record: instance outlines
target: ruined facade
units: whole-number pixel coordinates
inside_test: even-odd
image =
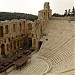
[[[33,22],[29,20],[23,19],[19,19],[21,20],[14,19],[10,21],[11,20],[0,21],[0,58],[4,57],[5,56],[11,56],[13,53],[18,51],[22,48],[32,48],[36,50],[40,49],[39,48],[39,41],[43,33],[43,31],[48,20],[49,19],[51,18],[51,14],[52,12],[49,5],[49,2],[46,2],[44,5],[44,9],[38,12],[38,20],[36,20]]]
[[[45,2],[44,6],[44,10],[40,10],[38,14],[38,19],[41,19],[46,20],[50,19],[52,15],[50,14],[52,14],[52,10],[50,9],[49,2]]]

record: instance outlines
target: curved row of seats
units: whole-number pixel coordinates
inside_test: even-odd
[[[66,58],[62,61],[54,65],[53,66],[53,70],[52,68],[51,72],[58,72],[62,73],[70,70],[75,69],[75,65],[74,67],[75,63],[74,59],[75,55],[75,54],[72,55]]]
[[[47,26],[46,31],[43,32],[49,34],[45,37],[49,39],[48,40],[47,42],[44,38],[43,40],[44,42],[41,47],[38,53],[39,56],[45,57],[52,62],[52,64],[53,68],[51,72],[62,72],[70,70],[75,68],[74,63],[75,51],[74,46],[75,48],[74,44],[75,46],[75,35],[74,37],[75,33],[74,31],[75,31],[74,27],[75,29],[75,23],[74,25],[75,22],[72,21],[70,24],[68,21],[62,20],[51,20]]]
[[[12,71],[9,75],[16,75],[14,74],[19,75],[42,75],[48,73],[46,72],[54,73],[63,73],[65,75],[64,73],[72,70],[75,69],[74,63],[75,51],[74,46],[75,48],[74,43],[75,38],[74,34],[75,35],[74,31],[75,31],[74,29],[75,25],[74,27],[74,22],[70,22],[70,24],[68,21],[62,20],[50,20],[49,24],[45,27],[47,27],[44,32],[45,34],[46,32],[46,36],[43,37],[42,40],[43,38],[43,43],[38,53],[34,55],[31,59],[31,63],[28,63],[28,65],[22,68],[21,71],[17,70],[16,72],[16,70]],[[67,73],[70,74],[74,74],[73,72],[69,72],[71,73]],[[62,74],[58,74],[60,75]],[[49,40],[46,40],[47,39]]]
[[[19,70],[15,70],[13,71],[9,74],[7,75],[42,75],[48,71],[49,70],[49,66],[47,62],[43,60],[38,58],[32,57],[31,62],[32,63],[28,63],[28,65],[24,67],[23,66],[19,72]]]

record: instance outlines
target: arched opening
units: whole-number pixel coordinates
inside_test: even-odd
[[[7,43],[7,51],[9,51],[9,45]]]
[[[15,24],[13,24],[13,32],[15,32]]]
[[[41,35],[42,33],[42,25],[41,27]]]
[[[20,25],[20,33],[22,29],[22,27],[21,22],[19,25]]]
[[[10,42],[10,38],[8,38],[9,43]]]
[[[1,46],[1,55],[4,56],[5,56],[5,45],[3,43]]]
[[[24,40],[23,44],[23,48],[26,48],[26,44],[27,44]]]
[[[24,23],[23,21],[24,25],[23,31],[25,34],[25,20]]]
[[[23,42],[23,47],[24,49],[28,48],[28,40],[25,36]]]
[[[42,44],[42,41],[39,41],[39,46],[38,44],[39,48],[39,50]]]
[[[48,13],[48,20],[49,18],[49,11]]]
[[[10,48],[12,51],[12,43],[10,43]]]
[[[31,48],[32,46],[32,38],[28,38],[28,48]]]
[[[30,22],[28,25],[28,30],[32,30],[32,24]]]
[[[44,20],[45,18],[45,11],[44,13]]]
[[[16,42],[17,41],[13,42],[13,48],[16,49]]]
[[[19,41],[19,48],[23,48],[23,40],[21,38]]]
[[[5,33],[8,34],[8,25],[6,25],[5,28]]]
[[[3,28],[4,27],[0,26],[0,37],[3,37]]]
[[[25,21],[23,22],[24,24],[24,29],[25,27]]]
[[[6,43],[6,39],[4,39],[4,43]]]
[[[36,45],[36,39],[33,40],[33,45]]]
[[[23,34],[20,35],[23,36]]]
[[[13,37],[12,38],[13,40]]]
[[[19,39],[17,42],[17,46],[19,49]]]

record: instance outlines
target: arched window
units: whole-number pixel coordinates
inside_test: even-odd
[[[23,31],[25,34],[25,20],[24,23],[23,21],[24,25]]]
[[[23,36],[23,34],[20,35]]]
[[[0,37],[3,37],[3,28],[4,27],[0,26]]]
[[[28,30],[32,30],[32,24],[30,22],[28,25]]]
[[[13,48],[16,49],[16,42],[17,41],[13,42]]]
[[[49,18],[49,11],[48,13],[48,20]]]
[[[31,48],[32,46],[32,38],[28,38],[28,47]]]
[[[15,32],[15,24],[13,24],[13,32]]]
[[[12,38],[13,40],[13,37]]]
[[[4,43],[6,43],[6,39],[4,39]]]
[[[8,25],[6,25],[5,28],[5,33],[8,34]]]
[[[9,45],[7,43],[7,51],[9,51]]]
[[[25,27],[25,20],[24,22],[24,29]]]
[[[10,42],[10,38],[8,38],[9,43]]]
[[[36,45],[36,39],[33,40],[33,45]]]
[[[45,18],[45,11],[44,13],[44,20]]]
[[[44,15],[45,17],[45,13],[44,11]]]
[[[1,55],[4,56],[5,56],[5,45],[3,43],[1,46]]]
[[[10,49],[12,50],[12,42],[10,45]]]
[[[22,29],[22,27],[21,22],[19,25],[20,25],[20,33]]]
[[[17,46],[19,49],[19,39],[17,42]]]

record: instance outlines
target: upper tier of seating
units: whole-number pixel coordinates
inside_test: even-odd
[[[75,44],[75,21],[71,21],[69,24],[69,21],[65,20],[50,20],[47,26],[46,25],[46,30],[45,28],[44,32],[46,35],[47,36],[43,36],[41,39],[43,40],[43,43],[38,53],[38,55],[43,56],[41,57],[45,57],[52,62],[53,69],[49,72],[57,72],[58,73],[67,71],[73,69],[75,69],[74,63],[75,49],[74,50]],[[49,40],[46,40],[47,39]]]

